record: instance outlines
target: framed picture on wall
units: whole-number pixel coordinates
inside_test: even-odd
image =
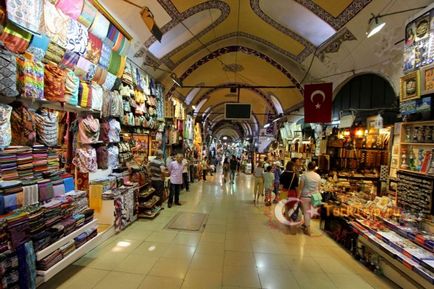
[[[421,93],[422,95],[434,93],[434,64],[426,67],[422,68],[421,77]]]
[[[406,101],[420,98],[420,73],[419,71],[415,71],[410,73],[409,73],[402,77],[401,76],[400,83],[400,101],[402,102]]]

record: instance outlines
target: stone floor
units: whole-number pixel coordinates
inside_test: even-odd
[[[349,289],[395,288],[390,284],[366,269],[335,243],[320,231],[316,221],[311,237],[291,231],[276,221],[272,208],[253,204],[253,180],[251,176],[240,174],[235,184],[222,184],[220,175],[209,177],[207,182],[197,182],[191,185],[190,192],[182,192],[181,197],[182,206],[163,210],[155,220],[139,220],[86,255],[45,284],[40,288],[103,289],[212,289],[259,288],[274,289],[285,288],[322,289]],[[181,232],[164,229],[171,218],[181,211],[205,213],[209,214],[205,230],[200,233]]]

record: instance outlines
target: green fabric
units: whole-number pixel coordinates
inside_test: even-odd
[[[120,54],[117,53],[113,51],[111,55],[110,63],[109,66],[108,71],[113,74],[116,75],[118,74],[121,64],[121,58]]]
[[[317,207],[321,205],[322,201],[322,197],[321,193],[315,193],[311,195],[311,203],[313,207]]]

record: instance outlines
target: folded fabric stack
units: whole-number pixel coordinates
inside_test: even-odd
[[[34,181],[27,180],[22,183],[23,187],[24,199],[23,205],[26,206],[37,204],[39,201],[39,192],[37,183]]]
[[[51,200],[54,196],[53,186],[51,180],[47,179],[43,179],[39,181],[38,182],[38,197],[40,202],[46,202]]]
[[[72,217],[61,221],[59,224],[61,224],[64,228],[64,235],[66,236],[73,232],[76,228],[76,221]]]
[[[62,225],[58,223],[54,225],[49,228],[48,227],[48,231],[50,235],[52,242],[54,242],[60,239],[64,236],[64,229],[63,225]]]
[[[1,288],[19,288],[19,283],[18,285],[19,277],[18,266],[19,266],[18,262],[18,258],[15,252],[9,250],[4,252],[0,253],[0,269],[1,275],[0,284]]]
[[[37,206],[36,205],[33,209],[29,209],[28,212],[28,217],[30,230],[30,234],[32,237],[40,233],[45,230],[46,226],[45,227],[44,208]]]
[[[16,252],[18,259],[19,284],[19,288],[36,288],[36,268],[35,264],[36,260],[36,257],[33,245],[34,244],[30,241],[22,245],[17,248]]]
[[[72,176],[68,174],[63,174],[62,177],[64,182],[65,192],[67,193],[73,191],[75,187],[74,180]]]
[[[73,198],[74,214],[78,214],[83,212],[84,211],[88,208],[88,204],[87,193],[84,191],[72,191],[65,194],[65,195]]]
[[[97,236],[98,232],[97,233],[97,228],[95,227],[96,228],[91,228],[87,230],[86,229],[87,236],[88,234],[87,239],[88,241]]]
[[[23,206],[24,202],[24,196],[22,184],[20,181],[6,181],[0,183],[0,214],[5,214]]]
[[[28,147],[26,147],[22,149],[24,150],[19,151],[16,156],[17,158],[18,171],[18,175],[20,179],[32,179],[33,177],[33,158],[32,149]]]
[[[48,149],[46,146],[42,145],[35,145],[32,152],[33,154],[33,166],[34,176],[37,177],[41,177],[43,172],[47,171],[48,169]]]
[[[60,250],[64,258],[74,251],[76,249],[75,242],[74,240],[70,240],[70,241],[61,247],[60,246]]]
[[[58,249],[43,259],[37,262],[37,269],[39,270],[46,271],[53,266],[63,259],[63,256],[60,250],[61,249]]]
[[[39,251],[42,250],[47,247],[51,244],[51,239],[50,235],[47,231],[43,231],[41,232],[36,234],[32,236],[32,240],[34,245],[35,251]]]
[[[7,224],[6,220],[2,219],[0,219],[0,253],[6,252],[9,248],[8,244],[9,242],[9,238],[7,228]],[[1,263],[1,258],[0,261]]]
[[[42,206],[45,208],[44,213],[44,218],[46,227],[51,227],[62,219],[61,212],[61,202],[54,199]]]
[[[62,200],[61,209],[62,219],[66,219],[71,218],[76,208],[75,207],[75,203],[74,203],[72,198],[70,197],[63,197]]]
[[[60,166],[59,157],[57,151],[54,149],[50,148],[48,151],[48,169],[49,171],[53,171],[58,170]]]
[[[24,212],[16,212],[6,217],[7,225],[12,247],[14,249],[30,240],[30,229],[28,221],[28,214]]]
[[[90,209],[86,209],[83,213],[83,214],[85,217],[85,222],[84,220],[85,224],[86,224],[92,221],[93,219],[94,214],[94,210],[89,208]]]
[[[82,214],[74,214],[73,217],[74,221],[75,219],[76,224],[76,228],[78,228],[84,225],[85,220],[85,216]]]
[[[80,247],[87,242],[87,238],[88,236],[86,232],[84,232],[82,233],[76,237],[74,239],[76,248],[79,248]]]
[[[53,178],[51,178],[52,185],[53,187],[54,197],[63,197],[65,194],[65,188],[63,179],[57,176]]]
[[[14,180],[18,179],[17,163],[16,154],[15,150],[13,150],[8,148],[1,152],[0,153],[0,170],[1,178],[4,180]]]

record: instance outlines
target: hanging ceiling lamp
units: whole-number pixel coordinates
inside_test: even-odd
[[[381,18],[381,16],[377,16],[373,15],[372,16],[369,21],[368,25],[368,29],[366,33],[367,34],[367,38],[369,38],[377,33],[382,29],[383,29],[386,24]]]

